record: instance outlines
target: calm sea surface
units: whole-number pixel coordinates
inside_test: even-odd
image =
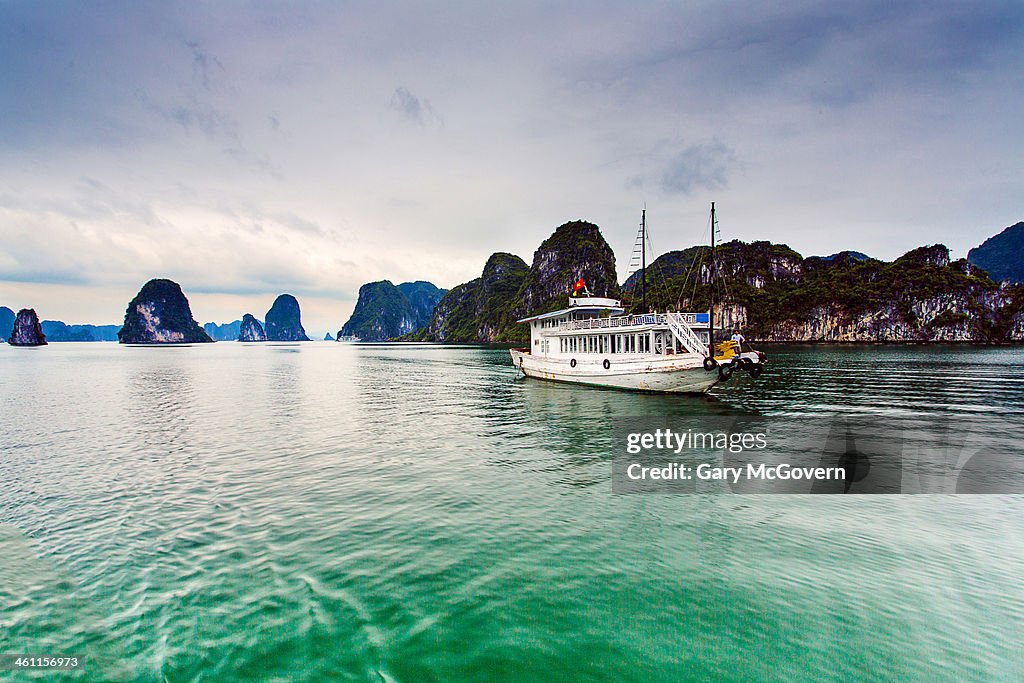
[[[166,349],[67,343],[32,350],[0,346],[0,653],[84,654],[85,671],[63,674],[70,680],[633,681],[1024,681],[1024,496],[612,495],[608,417],[643,415],[817,415],[838,411],[888,415],[968,416],[992,427],[1024,422],[1024,352],[1015,348],[774,346],[769,369],[755,385],[745,376],[713,391],[713,398],[640,395],[517,379],[504,350],[432,346],[214,344]]]

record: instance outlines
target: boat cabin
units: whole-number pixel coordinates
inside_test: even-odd
[[[604,354],[668,355],[687,353],[701,353],[709,344],[709,313],[684,313],[623,315],[625,310],[617,299],[598,297],[576,297],[570,299],[569,308],[522,319],[517,322],[530,324],[531,337],[529,351],[531,355],[549,357],[574,357],[586,354]]]

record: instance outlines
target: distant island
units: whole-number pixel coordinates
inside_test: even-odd
[[[241,319],[227,323],[219,324],[212,322],[208,322],[203,325],[204,331],[215,341],[231,341],[238,340],[242,323]]]
[[[16,315],[7,343],[13,346],[33,347],[48,345],[41,327],[36,311],[32,309],[22,309]]]
[[[446,292],[427,281],[405,282],[396,286],[390,281],[384,280],[365,284],[360,288],[357,302],[350,318],[338,332],[337,337],[357,337],[363,341],[384,341],[402,336],[424,327],[429,321],[436,306]]]
[[[306,334],[301,322],[300,306],[296,298],[290,294],[280,294],[266,314],[263,326],[267,341],[311,341]]]
[[[214,341],[193,318],[189,303],[179,284],[167,279],[154,279],[145,283],[137,295],[130,301],[126,310],[124,325],[118,333],[119,342],[125,344],[162,344],[207,343]]]
[[[255,318],[252,314],[246,313],[240,323],[237,338],[238,342],[262,342],[267,341],[265,330],[261,322]]]

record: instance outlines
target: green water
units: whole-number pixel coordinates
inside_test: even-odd
[[[735,380],[706,398],[631,394],[518,379],[503,350],[430,346],[258,345],[225,343],[184,348],[126,348],[111,344],[55,344],[39,349],[0,349],[0,653],[77,654],[86,657],[85,671],[62,674],[67,680],[636,681],[1018,681],[1024,678],[1024,505],[1019,496],[854,496],[612,495],[608,417],[627,415],[813,415],[838,411],[884,415],[966,416],[999,424],[1024,422],[1024,354],[1018,349],[931,347],[775,347],[761,381]],[[31,680],[33,674],[0,672],[0,680]]]

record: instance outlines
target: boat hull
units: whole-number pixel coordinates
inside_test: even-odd
[[[708,371],[703,368],[702,359],[691,355],[667,356],[623,361],[607,359],[609,368],[604,367],[605,356],[592,360],[577,360],[575,367],[567,360],[536,357],[513,348],[511,354],[513,362],[527,377],[556,381],[627,390],[672,393],[705,393],[720,380],[717,370]]]

